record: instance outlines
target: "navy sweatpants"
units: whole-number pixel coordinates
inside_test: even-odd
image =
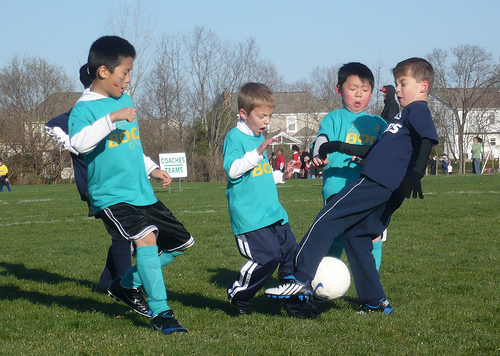
[[[381,235],[389,223],[391,215],[402,203],[399,193],[395,193],[373,181],[362,177],[348,185],[323,207],[310,228],[303,238],[298,247],[295,259],[296,270],[295,275],[299,280],[305,280],[313,278],[319,264],[328,251],[333,241],[339,234],[344,233],[343,242],[356,287],[360,302],[376,305],[385,295],[371,250],[373,249],[372,240]]]
[[[242,267],[236,280],[228,287],[227,292],[229,300],[248,302],[264,285],[271,276],[279,265],[278,275],[281,282],[285,276],[293,275],[294,269],[293,258],[296,251],[297,244],[296,239],[288,223],[281,225],[278,223],[267,227],[240,235],[235,236],[237,246],[240,254],[249,260]]]

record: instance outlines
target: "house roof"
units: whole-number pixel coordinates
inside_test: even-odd
[[[500,88],[450,88],[448,89],[436,89],[431,92],[431,97],[446,104],[451,104],[452,107],[458,108],[462,108],[465,102],[466,102],[474,108],[487,109],[500,109]]]
[[[315,96],[308,92],[275,92],[276,100],[276,106],[273,114],[305,113],[326,113],[329,111],[327,108],[326,102],[322,100],[318,100]]]
[[[326,114],[330,111],[327,106],[327,102],[323,100],[319,100],[312,94],[308,92],[275,92],[276,104],[274,111],[274,115],[294,114],[303,113],[322,113]],[[237,94],[231,93],[226,91],[220,95],[216,101],[216,105],[220,105],[222,104],[230,106],[231,110],[237,111]]]

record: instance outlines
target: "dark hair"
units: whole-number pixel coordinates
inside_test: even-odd
[[[338,74],[338,80],[337,85],[340,87],[346,82],[349,76],[354,75],[358,76],[361,79],[368,80],[371,87],[371,91],[373,92],[374,85],[375,79],[374,81],[374,76],[371,70],[365,65],[361,63],[357,62],[352,62],[345,64],[339,69]]]
[[[293,151],[298,151],[299,149],[300,148],[296,145],[293,145],[292,148]]]
[[[89,51],[88,62],[80,68],[80,80],[85,87],[89,87],[93,80],[97,78],[97,71],[99,67],[104,66],[112,73],[116,67],[120,65],[123,60],[128,57],[136,58],[136,52],[133,46],[126,40],[117,36],[104,36],[95,41],[92,45]]]
[[[434,80],[434,71],[432,65],[426,60],[422,58],[414,57],[403,61],[399,62],[393,70],[393,74],[395,79],[402,76],[410,76],[419,82],[423,81],[427,81],[429,84],[428,92],[430,92],[432,88]]]

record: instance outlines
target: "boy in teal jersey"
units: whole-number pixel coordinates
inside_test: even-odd
[[[330,112],[322,120],[313,149],[313,164],[320,167],[324,167],[322,193],[325,204],[347,185],[359,177],[362,169],[362,160],[344,153],[336,152],[330,154],[327,159],[323,159],[318,155],[319,148],[323,143],[331,141],[339,141],[351,144],[371,146],[388,125],[381,117],[368,114],[364,112],[368,105],[372,96],[374,85],[374,77],[370,69],[362,63],[352,62],[344,65],[339,69],[336,90],[337,94],[342,98],[343,108]],[[378,271],[381,262],[382,246],[382,241],[380,237],[373,241],[373,253]],[[327,255],[340,258],[343,250],[342,242],[339,235],[334,241],[330,250]]]
[[[226,136],[223,149],[224,160],[223,165],[228,177],[227,192],[228,205],[232,229],[240,254],[248,260],[242,267],[237,278],[227,289],[228,300],[240,314],[251,314],[251,300],[273,274],[277,267],[280,281],[293,272],[293,257],[297,246],[296,239],[289,226],[287,213],[279,202],[276,183],[281,183],[292,176],[295,163],[292,159],[288,164],[284,172],[274,171],[269,163],[266,150],[270,143],[277,140],[276,138],[265,139],[263,134],[268,126],[275,107],[275,95],[266,85],[258,83],[247,83],[242,87],[238,96],[238,106],[240,119],[235,127]],[[301,318],[314,318],[319,314],[309,301],[285,301],[285,308],[289,314]]]
[[[110,235],[114,238],[126,239],[134,244],[137,264],[127,271],[124,276],[113,281],[108,290],[109,294],[129,305],[135,311],[151,318],[151,325],[165,334],[176,332],[188,332],[176,320],[166,301],[167,297],[161,269],[193,244],[194,240],[181,223],[177,220],[166,206],[155,197],[147,175],[163,181],[164,188],[172,182],[167,172],[162,170],[143,153],[136,113],[131,98],[124,92],[130,82],[130,74],[135,56],[135,49],[128,41],[115,36],[104,36],[94,42],[89,52],[88,63],[82,67],[80,73],[93,83],[86,89],[70,114],[69,123],[70,144],[75,150],[83,155],[88,168],[88,190],[90,202],[97,218],[102,219]],[[140,288],[144,289],[148,298],[147,302]]]

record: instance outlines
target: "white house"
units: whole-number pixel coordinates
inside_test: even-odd
[[[431,93],[429,99],[429,103],[440,139],[444,140],[444,152],[450,157],[459,157],[459,139],[457,123],[452,110],[456,110],[458,117],[462,120],[463,111],[468,111],[466,121],[464,124],[464,151],[466,159],[472,159],[471,151],[474,137],[479,136],[483,141],[483,159],[490,158],[498,159],[500,156],[500,88],[491,88],[487,89],[477,88],[468,90],[454,89],[447,89],[446,97],[453,98],[448,103],[440,97],[445,95],[442,90],[437,90]],[[464,108],[464,103],[471,108]],[[467,102],[461,99],[467,97]],[[451,106],[447,104],[451,102]]]

